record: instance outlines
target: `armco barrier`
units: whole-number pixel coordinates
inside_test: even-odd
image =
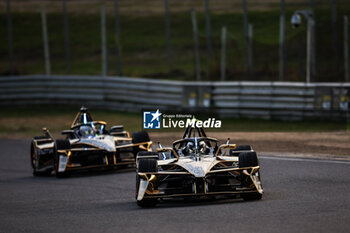
[[[224,117],[240,117],[288,119],[322,118],[346,118],[349,112],[350,83],[313,83],[309,84],[289,82],[191,82],[171,81],[139,78],[117,77],[83,76],[47,76],[34,75],[26,76],[0,77],[0,98],[2,106],[8,106],[30,104],[61,104],[84,105],[108,109],[116,109],[124,111],[138,111],[142,109],[153,109],[158,108],[168,110],[197,110],[214,112]]]

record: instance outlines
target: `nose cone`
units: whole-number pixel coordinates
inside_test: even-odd
[[[216,161],[212,158],[208,158],[210,159],[203,159],[199,161],[189,160],[191,159],[184,161],[181,165],[181,166],[194,176],[197,177],[205,177],[206,175],[210,170],[215,162]]]
[[[206,173],[203,169],[202,167],[196,166],[197,167],[193,167],[192,174],[196,177],[204,177]]]

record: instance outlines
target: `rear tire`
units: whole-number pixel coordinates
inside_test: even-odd
[[[138,162],[138,172],[156,172],[158,169],[157,165],[157,161],[156,159],[152,159],[147,158],[143,159],[139,159]],[[157,203],[157,198],[153,198],[155,199],[149,199],[137,200],[137,205],[141,207],[154,207]],[[139,191],[140,179],[140,178],[137,172],[136,175],[136,199]]]
[[[140,131],[138,132],[134,132],[132,135],[132,142],[135,143],[139,143],[146,142],[150,141],[150,138],[147,132],[145,131]]]
[[[132,143],[136,144],[137,143],[149,142],[150,140],[148,133],[145,131],[139,131],[141,132],[136,132],[132,134]],[[134,146],[133,149],[134,158],[136,159],[136,157],[139,152],[140,151],[139,146]]]

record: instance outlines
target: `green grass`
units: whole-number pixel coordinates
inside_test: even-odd
[[[171,37],[173,57],[172,72],[168,72],[166,52],[164,21],[164,15],[160,14],[137,15],[121,14],[121,39],[124,76],[135,76],[184,80],[194,80],[193,36],[189,10],[171,13]],[[226,25],[230,34],[227,47],[228,80],[278,80],[279,14],[278,6],[264,11],[249,11],[249,22],[254,25],[254,70],[255,74],[254,78],[247,77],[245,65],[245,50],[243,38],[243,18],[241,13],[235,12],[212,12],[211,17],[213,49],[214,53],[210,61],[207,56],[205,32],[205,15],[200,9],[197,13],[200,36],[199,40],[200,46],[201,66],[204,80],[217,80],[220,75],[221,27]],[[101,48],[100,17],[96,9],[96,13],[81,14],[74,12],[69,14],[71,59],[72,74],[83,75],[99,75],[101,71]],[[44,74],[44,63],[41,24],[39,12],[13,12],[14,55],[16,72],[20,74]],[[334,69],[331,18],[331,9],[323,6],[316,9],[317,31],[317,61],[319,74],[313,81],[343,81],[342,64],[342,51],[343,25],[342,16],[350,11],[350,4],[343,4],[338,10],[338,52],[341,63],[340,70]],[[295,6],[291,4],[288,8],[286,16],[287,57],[286,80],[293,81],[304,81],[304,64],[299,62],[300,58],[305,60],[305,19],[303,25],[297,29],[292,29],[289,22],[291,16],[295,9],[300,9],[301,4]],[[65,58],[62,16],[57,10],[48,14],[48,28],[50,44],[52,70],[52,74],[65,74]],[[110,13],[107,18],[108,47],[109,59],[109,75],[117,74],[115,52],[114,17]],[[0,46],[0,74],[8,74],[8,52],[6,36],[2,36]],[[0,12],[0,25],[6,25],[6,18],[4,12]],[[7,35],[6,27],[0,27],[0,35]]]
[[[30,106],[18,108],[8,108],[0,110],[0,137],[21,138],[29,138],[35,135],[41,135],[41,128],[46,127],[56,136],[60,135],[61,130],[68,129],[75,116],[76,113],[80,107],[75,108],[71,107],[42,105],[43,106]],[[324,121],[320,120],[316,121],[290,121],[272,120],[250,119],[224,118],[222,121],[222,128],[218,129],[208,129],[208,131],[222,131],[239,132],[243,131],[260,132],[316,132],[339,131],[344,131],[350,128],[345,122],[339,121]],[[110,111],[95,109],[90,109],[90,112],[95,120],[102,120],[107,122],[109,127],[120,124],[124,125],[125,129],[131,132],[142,130],[142,113],[127,113],[115,111]],[[184,129],[171,129],[151,130],[154,132],[171,132],[173,131],[182,132]],[[199,119],[207,119],[208,115],[204,116],[195,116]]]

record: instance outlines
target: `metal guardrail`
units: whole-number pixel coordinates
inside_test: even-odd
[[[34,76],[25,76],[0,77],[0,106],[32,104],[61,104],[84,105],[109,109],[116,109],[124,111],[139,111],[143,109],[188,110],[212,111],[224,117],[240,117],[288,119],[298,119],[324,117],[329,118],[345,118],[349,112],[350,83],[313,83],[309,84],[288,82],[190,82],[172,81],[138,78],[87,76]]]

